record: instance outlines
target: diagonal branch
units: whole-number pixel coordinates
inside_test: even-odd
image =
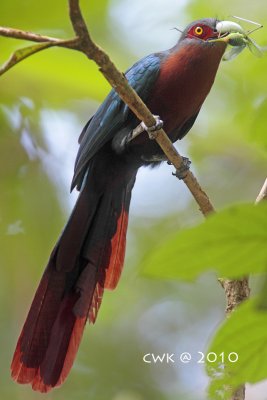
[[[82,52],[97,63],[101,72],[118,93],[123,100],[140,120],[144,122],[146,126],[150,127],[156,123],[155,118],[141,99],[129,84],[124,75],[119,71],[106,53],[92,41],[86,25],[82,16],[79,4],[79,0],[69,0],[69,11],[74,30],[81,40],[80,44]],[[214,211],[214,209],[207,195],[201,187],[192,172],[188,171],[185,176],[184,181],[194,198],[204,216]],[[162,149],[171,163],[178,169],[183,165],[183,158],[175,148],[162,128],[157,133],[156,141]]]
[[[11,55],[10,59],[4,64],[0,70],[0,75],[4,73],[12,67],[27,57],[46,48],[57,46],[63,47],[81,52],[94,61],[99,67],[101,72],[111,85],[118,93],[122,99],[129,107],[138,118],[139,120],[144,122],[146,126],[151,127],[156,123],[155,118],[141,99],[129,84],[123,73],[119,71],[109,57],[91,38],[81,12],[79,5],[79,0],[68,0],[70,17],[76,37],[68,40],[63,40],[16,29],[0,27],[0,36],[8,37],[36,42],[45,44],[37,48],[33,46],[25,49],[21,49]],[[215,210],[214,209],[207,195],[201,187],[192,172],[187,171],[183,180],[195,199],[204,217]],[[157,135],[155,139],[167,157],[170,162],[178,170],[182,167],[184,162],[182,157],[175,148],[163,129],[157,131]]]

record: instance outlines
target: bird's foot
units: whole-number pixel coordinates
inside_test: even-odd
[[[156,124],[148,128],[144,122],[142,122],[134,129],[130,132],[124,140],[126,144],[133,140],[135,138],[140,134],[145,131],[147,131],[148,134],[150,139],[155,139],[157,135],[157,131],[161,129],[163,126],[163,122],[158,115],[153,115],[156,121]]]
[[[185,178],[188,170],[190,169],[191,162],[189,158],[185,157],[182,157],[183,161],[181,165],[178,169],[175,170],[177,171],[171,174],[175,176],[180,180],[181,180]]]
[[[152,140],[156,139],[157,135],[158,135],[158,131],[162,128],[164,123],[163,122],[158,115],[153,115],[156,121],[156,123],[150,127],[147,127],[145,123],[143,122],[140,124],[143,129],[143,130],[147,131],[149,138]]]

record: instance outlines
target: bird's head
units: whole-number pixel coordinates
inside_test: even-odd
[[[182,33],[176,46],[177,49],[187,48],[188,53],[188,57],[200,57],[202,55],[209,58],[213,58],[215,61],[222,58],[225,60],[234,58],[238,54],[246,47],[249,40],[248,37],[249,32],[246,32],[238,23],[231,21],[224,21],[213,18],[207,18],[194,21],[187,26],[183,31],[178,30]],[[228,45],[234,46],[234,48],[224,56],[225,51]],[[226,57],[229,53],[231,57]]]
[[[213,18],[207,18],[194,21],[187,26],[184,30],[179,40],[179,43],[188,44],[196,44],[201,45],[205,47],[210,46],[226,46],[228,42],[227,37],[230,33],[235,31],[240,32],[242,28],[236,23],[229,21],[221,21],[217,19]]]
[[[180,38],[180,42],[185,40],[187,42],[209,42],[210,40],[217,39],[219,35],[219,33],[216,27],[219,22],[221,22],[216,19],[212,19],[211,18],[207,19],[203,19],[194,21],[187,26],[184,30]]]

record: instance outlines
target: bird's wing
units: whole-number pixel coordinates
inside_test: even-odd
[[[113,88],[90,121],[89,120],[82,132],[79,140],[80,146],[76,159],[73,179],[71,189],[75,187],[80,179],[86,171],[88,163],[97,151],[107,142],[112,139],[116,132],[126,123],[130,113],[128,106],[122,101],[116,91]],[[150,90],[157,78],[160,69],[160,65],[163,53],[148,55],[135,64],[126,72],[126,76],[130,84],[145,102],[149,94]]]

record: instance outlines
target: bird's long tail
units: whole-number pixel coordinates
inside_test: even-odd
[[[98,154],[91,162],[86,180],[71,216],[60,238],[53,251],[36,293],[16,347],[11,367],[13,379],[20,383],[30,383],[34,390],[45,392],[63,383],[70,370],[76,355],[87,319],[94,324],[101,302],[104,288],[114,289],[121,274],[124,259],[128,214],[132,188],[135,180],[136,171],[132,170],[119,159],[109,163]]]

